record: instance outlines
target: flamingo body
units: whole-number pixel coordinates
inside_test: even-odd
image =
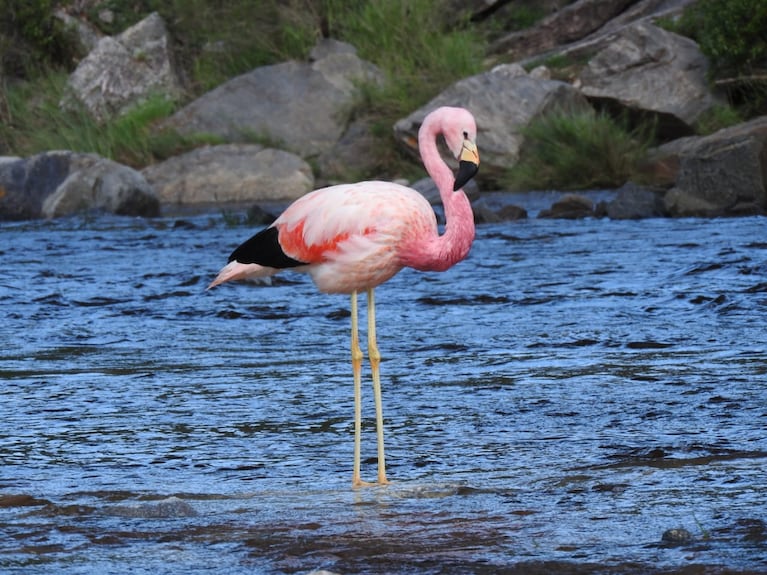
[[[415,190],[389,182],[371,181],[354,184],[333,186],[311,192],[290,205],[270,227],[271,233],[258,234],[234,251],[221,281],[268,276],[288,266],[309,273],[319,290],[328,293],[349,293],[373,288],[388,280],[406,265],[418,263],[408,259],[424,237],[437,236],[437,223],[435,215],[427,200]]]
[[[383,427],[379,373],[380,356],[375,338],[375,311],[373,290],[407,266],[423,271],[443,271],[465,258],[474,238],[474,221],[469,201],[461,187],[476,173],[479,161],[475,143],[476,125],[472,114],[461,108],[442,107],[429,114],[419,130],[419,150],[427,171],[437,185],[444,207],[446,222],[444,234],[439,234],[436,217],[428,201],[414,189],[388,182],[372,181],[333,186],[313,191],[292,203],[270,226],[259,232],[233,251],[227,264],[210,285],[209,289],[226,281],[269,276],[287,268],[308,273],[322,292],[352,294],[352,359],[355,387],[355,455],[353,485],[362,485],[359,471],[360,417],[360,372],[362,357],[357,335],[357,292],[364,290],[368,293],[368,347],[375,394],[378,443],[378,484],[388,483],[384,470]],[[444,136],[447,146],[459,161],[459,172],[455,176],[438,152],[436,142],[439,135]]]

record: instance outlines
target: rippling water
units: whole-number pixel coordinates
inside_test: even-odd
[[[1,225],[0,230],[2,316],[0,358],[0,562],[1,573],[306,573],[319,568],[341,573],[742,573],[767,571],[767,219],[653,220],[633,222],[538,220],[481,226],[470,258],[442,275],[404,271],[377,291],[390,487],[351,491],[352,395],[347,297],[318,295],[306,276],[285,273],[270,286],[230,285],[203,291],[232,248],[252,232],[215,214],[184,219],[135,220],[106,217]],[[370,389],[366,387],[362,477],[375,477],[374,422]]]

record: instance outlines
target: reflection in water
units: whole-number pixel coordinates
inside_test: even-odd
[[[764,464],[767,459],[767,413],[765,409],[767,266],[764,220],[531,221],[481,227],[470,258],[442,275],[402,271],[377,296],[391,487],[350,491],[352,419],[347,297],[318,295],[305,277],[288,274],[267,286],[236,285],[204,292],[221,258],[242,234],[205,215],[176,227],[171,220],[142,221],[111,218],[2,225],[3,315],[0,355],[0,570],[4,573],[204,573],[306,573],[319,568],[341,573],[535,573],[758,572],[767,570]],[[372,393],[366,395],[362,465],[375,471]]]

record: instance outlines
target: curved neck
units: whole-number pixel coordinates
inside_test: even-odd
[[[444,271],[467,256],[475,235],[474,219],[469,200],[463,190],[453,191],[455,180],[453,173],[440,155],[437,146],[437,139],[441,132],[441,127],[429,116],[419,131],[419,148],[425,168],[438,187],[443,205],[445,217],[445,232],[441,236],[437,235],[422,242],[407,265],[423,271]]]

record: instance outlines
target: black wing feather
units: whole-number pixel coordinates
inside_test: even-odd
[[[274,227],[267,227],[256,234],[236,248],[229,257],[228,262],[235,260],[241,263],[252,263],[275,268],[287,268],[307,265],[306,263],[292,258],[285,254],[278,241],[278,229]]]

